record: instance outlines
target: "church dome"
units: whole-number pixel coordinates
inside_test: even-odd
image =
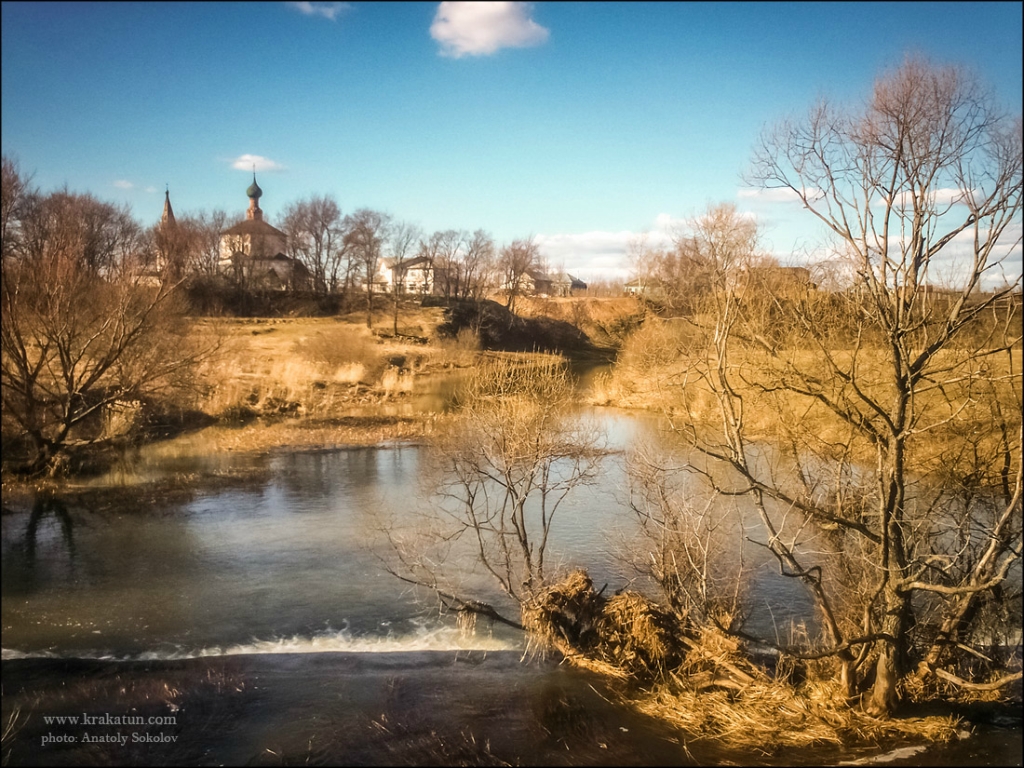
[[[246,191],[247,196],[252,199],[257,199],[261,197],[263,193],[261,189],[256,182],[255,175],[252,185],[250,185]]]

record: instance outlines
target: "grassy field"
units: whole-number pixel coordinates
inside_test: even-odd
[[[324,447],[373,444],[390,440],[415,440],[430,431],[433,414],[416,409],[417,397],[438,387],[438,381],[475,366],[485,357],[503,353],[481,350],[478,338],[465,330],[455,338],[444,338],[438,331],[445,319],[445,308],[406,304],[402,309],[395,337],[393,317],[386,305],[375,315],[372,329],[367,327],[364,311],[333,317],[260,318],[256,319],[204,318],[196,321],[195,332],[209,345],[218,349],[199,369],[192,408],[218,420],[219,427],[206,431],[210,450],[263,450],[274,447]],[[526,317],[546,316],[572,323],[608,344],[639,312],[635,299],[530,299],[522,300],[517,310]]]
[[[199,368],[192,407],[229,427],[210,447],[231,450],[257,449],[278,445],[302,446],[375,443],[382,440],[415,438],[422,430],[421,419],[384,415],[380,406],[410,397],[421,387],[424,380],[458,367],[472,365],[477,353],[470,343],[437,339],[435,330],[442,320],[443,309],[416,309],[402,313],[399,338],[392,335],[390,317],[376,316],[373,330],[366,327],[364,314],[329,318],[203,319],[196,322],[196,333],[217,350]]]
[[[403,397],[415,392],[417,379],[453,369],[475,365],[480,355],[479,342],[469,333],[461,333],[454,339],[440,337],[438,329],[444,322],[444,308],[406,305],[399,316],[399,336],[393,336],[393,319],[387,311],[375,315],[373,329],[367,328],[363,312],[330,318],[204,319],[197,321],[196,332],[219,349],[199,371],[200,395],[195,407],[217,418],[249,408],[256,415],[279,413],[326,417],[349,411],[352,406]],[[622,333],[639,310],[635,299],[521,299],[520,314],[529,317],[545,316],[572,323],[589,335],[609,344],[611,334]]]

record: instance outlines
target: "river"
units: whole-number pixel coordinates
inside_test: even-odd
[[[1021,721],[980,718],[971,737],[952,745],[883,744],[851,752],[825,748],[771,755],[740,753],[689,737],[616,704],[606,684],[594,675],[523,654],[523,638],[514,630],[479,623],[475,633],[464,633],[449,617],[439,616],[436,601],[388,574],[380,567],[389,550],[381,531],[430,504],[423,485],[422,447],[386,447],[167,461],[137,460],[137,477],[197,471],[228,475],[243,469],[251,479],[157,500],[139,497],[130,483],[99,505],[51,499],[2,516],[4,763],[9,765],[82,764],[585,764],[589,765],[812,764],[895,760],[902,764],[997,765],[1020,761]],[[613,453],[595,485],[579,490],[560,512],[553,535],[554,555],[563,567],[586,566],[598,585],[637,585],[637,575],[622,556],[636,528],[624,504],[626,486],[620,453]],[[765,563],[756,577],[760,596],[787,609],[753,616],[761,630],[807,619],[807,601]],[[651,420],[605,410],[598,417],[614,451],[656,427]],[[489,582],[467,563],[461,571],[462,587],[498,601]]]

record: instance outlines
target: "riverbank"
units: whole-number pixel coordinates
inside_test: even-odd
[[[288,765],[311,764],[380,765],[868,765],[1019,765],[1021,747],[1019,713],[977,712],[972,735],[949,744],[887,742],[851,749],[827,745],[801,750],[737,750],[684,734],[666,723],[616,703],[616,694],[599,675],[537,660],[523,664],[518,652],[436,652],[263,654],[172,661],[118,662],[40,659],[5,661],[4,722],[14,726],[3,742],[5,765]],[[79,717],[79,724],[57,723],[55,717]],[[116,721],[133,716],[152,722]]]
[[[397,440],[417,440],[428,432],[431,415],[444,410],[458,379],[493,356],[537,357],[537,349],[569,344],[562,352],[584,366],[608,361],[612,344],[621,341],[625,320],[636,308],[632,299],[521,299],[521,315],[512,315],[494,301],[461,305],[454,309],[404,302],[396,324],[388,306],[375,313],[373,327],[367,327],[364,313],[327,317],[193,318],[189,334],[197,349],[207,350],[188,379],[152,398],[120,402],[82,425],[83,434],[68,441],[71,450],[62,457],[56,476],[70,478],[93,475],[139,449],[205,431],[216,436],[203,448],[214,451],[264,451],[277,449],[371,445]],[[19,483],[16,472],[25,462],[28,449],[16,424],[4,420],[4,484]],[[591,343],[585,329],[602,340],[604,347]],[[211,425],[226,431],[210,433]],[[465,315],[476,307],[477,316]]]

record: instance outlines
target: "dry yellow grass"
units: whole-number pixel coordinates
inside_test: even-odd
[[[977,351],[953,348],[937,353],[929,368],[937,373],[923,380],[913,398],[918,434],[913,443],[915,467],[921,471],[944,468],[968,445],[980,455],[998,455],[1002,433],[992,425],[1003,419],[1010,434],[1015,433],[1021,410],[1021,349],[1018,343],[1012,354],[979,355]],[[822,350],[782,349],[777,357],[737,342],[731,348],[726,371],[735,393],[742,398],[745,435],[751,440],[806,440],[822,453],[841,449],[858,461],[872,462],[874,455],[867,438],[854,436],[849,425],[821,402],[786,387],[807,378],[809,390],[819,386],[834,401],[847,402],[872,418],[872,409],[859,400],[853,386],[833,375]],[[596,386],[591,399],[595,404],[670,412],[678,419],[713,428],[722,424],[721,405],[708,380],[715,367],[694,325],[684,320],[653,320],[648,320],[626,345],[613,372]],[[827,352],[838,367],[855,371],[856,389],[880,404],[883,413],[889,411],[895,398],[892,372],[887,367],[881,350],[863,348],[854,363],[851,351],[839,349]]]
[[[224,319],[206,320],[199,323],[196,331],[219,343],[219,351],[199,370],[200,394],[195,407],[216,417],[234,410],[248,410],[258,415],[281,413],[313,417],[330,417],[378,398],[390,398],[415,391],[415,377],[432,373],[452,364],[444,347],[435,340],[423,345],[404,337],[392,338],[372,332],[361,322],[343,318],[294,318],[246,320]],[[423,339],[431,336],[442,319],[441,309],[420,309],[404,314],[399,328]],[[389,329],[382,321],[379,330]]]

